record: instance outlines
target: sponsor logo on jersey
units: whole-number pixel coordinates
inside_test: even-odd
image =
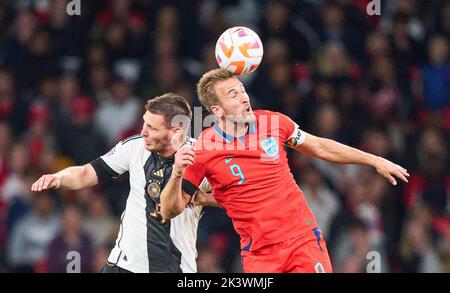
[[[164,169],[160,169],[156,171],[153,173],[153,177],[154,176],[162,178],[164,177]]]

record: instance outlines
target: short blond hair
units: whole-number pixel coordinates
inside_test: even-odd
[[[200,101],[203,106],[211,113],[211,106],[214,105],[219,104],[220,102],[213,88],[216,81],[221,81],[225,80],[235,77],[232,73],[226,70],[221,68],[217,68],[209,71],[204,74],[199,81],[197,85],[197,93]]]

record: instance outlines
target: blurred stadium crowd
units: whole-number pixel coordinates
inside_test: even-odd
[[[81,1],[81,16],[66,15],[66,0],[0,0],[0,272],[66,272],[66,252],[73,250],[80,251],[83,272],[99,272],[113,246],[128,190],[128,178],[123,178],[97,187],[76,192],[60,190],[37,194],[30,193],[30,184],[44,173],[54,172],[72,164],[84,164],[105,153],[118,141],[140,131],[144,103],[149,98],[171,90],[189,99],[192,105],[199,105],[194,86],[202,73],[217,66],[214,55],[215,40],[227,28],[238,24],[247,26],[258,32],[264,44],[265,53],[261,67],[244,81],[255,109],[262,108],[279,111],[291,117],[306,131],[342,142],[390,159],[406,167],[411,175],[409,183],[393,187],[372,169],[353,165],[333,165],[290,152],[291,168],[321,226],[336,272],[366,272],[368,250],[380,252],[382,272],[450,272],[450,151],[450,69],[449,65],[450,1],[381,0],[381,16],[367,16],[366,11],[367,0],[226,0],[185,0],[181,1],[129,0]],[[241,272],[238,240],[230,221],[221,209],[208,208],[200,222],[198,245],[199,252],[198,267],[200,272]]]

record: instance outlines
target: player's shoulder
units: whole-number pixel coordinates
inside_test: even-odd
[[[139,135],[135,135],[128,137],[120,141],[107,153],[103,156],[101,157],[106,158],[110,157],[113,155],[122,155],[136,153],[136,149],[137,150],[144,146],[143,145],[143,137]]]
[[[271,115],[286,116],[286,115],[280,112],[268,110],[255,110],[253,111],[255,115]]]
[[[142,148],[143,146],[144,148],[144,137],[141,135],[137,134],[126,138],[120,141],[117,145],[121,147],[120,148],[128,150],[133,149],[133,150]]]
[[[274,111],[266,110],[254,110],[254,114],[258,120],[258,117],[265,116],[276,116],[284,118],[289,118],[289,117],[282,113]]]
[[[261,115],[273,115],[277,113],[277,112],[272,111],[268,110],[258,109],[259,110],[254,110],[253,113],[258,116]]]
[[[141,143],[143,140],[143,136],[139,134],[137,134],[126,138],[121,141],[120,142],[121,145],[124,145],[128,143],[131,144]]]
[[[210,140],[214,131],[214,125],[203,130],[198,137],[195,142],[195,144],[197,144],[202,143],[205,139],[209,139]]]
[[[278,121],[284,125],[285,124],[289,125],[293,122],[291,118],[288,116],[282,113],[274,111],[266,110],[256,110],[254,111],[255,117],[258,121],[267,121],[269,124],[274,120],[271,118],[276,117]],[[266,119],[262,120],[262,116],[263,117],[265,116]]]

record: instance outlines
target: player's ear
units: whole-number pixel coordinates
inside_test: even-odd
[[[221,118],[225,115],[224,114],[223,108],[218,105],[212,105],[211,108],[211,112],[216,116],[219,118]]]
[[[182,143],[184,138],[183,133],[183,129],[180,127],[174,127],[169,130],[171,134],[171,136],[170,138],[172,147],[176,150],[179,148]]]
[[[182,139],[183,133],[183,129],[180,127],[174,127],[170,129],[170,131],[172,138],[176,138],[178,141],[178,139]]]

